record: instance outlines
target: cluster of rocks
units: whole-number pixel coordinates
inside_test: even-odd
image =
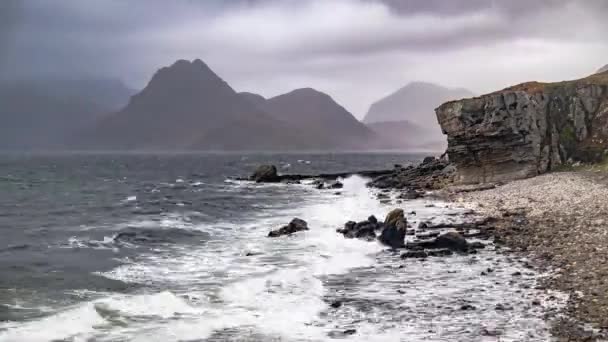
[[[431,256],[445,256],[455,253],[473,253],[486,246],[480,242],[469,242],[466,237],[487,237],[486,231],[490,228],[486,220],[475,222],[459,224],[432,224],[425,222],[420,223],[417,229],[413,229],[407,222],[403,209],[395,209],[387,214],[384,222],[379,222],[374,215],[361,222],[348,221],[343,227],[336,231],[348,238],[356,238],[371,241],[378,241],[394,249],[407,248],[406,252],[402,254],[402,258],[425,258]],[[435,230],[449,227],[458,230],[442,233]],[[416,239],[412,242],[406,243],[406,235],[415,235]],[[468,232],[475,229],[475,233]]]
[[[297,232],[309,230],[307,222],[303,220],[298,218],[294,218],[289,224],[278,229],[269,232],[268,237],[278,237],[292,234]]]
[[[408,189],[404,196],[408,199],[419,197],[420,190],[430,190],[442,188],[452,183],[455,172],[455,167],[447,160],[443,158],[426,157],[422,163],[418,166],[398,167],[391,173],[377,177],[370,182],[369,186],[382,189]]]

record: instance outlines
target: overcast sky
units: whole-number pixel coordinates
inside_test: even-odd
[[[608,0],[223,0],[0,0],[0,78],[43,77],[81,78],[86,77],[120,78],[132,87],[143,88],[156,69],[179,59],[201,58],[238,91],[253,91],[268,97],[302,87],[312,87],[328,93],[358,117],[362,117],[372,102],[415,80],[435,82],[447,86],[468,88],[477,93],[489,92],[528,80],[552,81],[582,77],[608,63]]]

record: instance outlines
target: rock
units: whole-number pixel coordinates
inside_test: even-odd
[[[397,197],[400,199],[411,200],[420,198],[422,195],[421,193],[412,189],[402,193]]]
[[[261,165],[256,168],[253,174],[250,178],[251,180],[259,183],[262,182],[279,182],[280,178],[278,175],[276,166],[272,165]]]
[[[410,243],[405,246],[409,249],[419,250],[428,249],[447,249],[452,251],[461,252],[468,252],[468,243],[464,237],[460,234],[456,232],[448,232],[443,234],[432,240],[422,241]]]
[[[298,218],[294,218],[289,224],[277,230],[269,232],[268,237],[277,237],[281,236],[288,235],[301,231],[309,230],[307,222]]]
[[[465,311],[472,311],[476,310],[476,307],[472,306],[474,305],[467,304],[463,304],[460,308],[460,310]]]
[[[379,176],[372,180],[368,186],[384,189],[408,189],[408,191],[426,189],[439,189],[447,185],[451,184],[455,172],[446,170],[450,162],[433,158],[426,160],[426,163],[422,163],[416,167],[411,167],[400,169],[395,169],[392,173]],[[413,191],[409,196],[414,196]]]
[[[345,224],[343,229],[338,229],[337,232],[343,234],[347,238],[358,238],[363,239],[368,241],[372,241],[376,239],[376,231],[382,228],[380,224],[376,222],[376,223],[371,222],[368,220],[356,223],[353,221],[349,221]]]
[[[342,332],[344,333],[342,334],[347,335],[353,335],[357,332],[356,329],[348,329]]]
[[[379,223],[378,222],[377,218],[373,215],[372,215],[370,216],[369,216],[367,220],[371,223],[375,224]]]
[[[608,146],[607,114],[608,110],[608,73],[594,75],[580,80],[548,84],[536,82],[525,83],[479,97],[448,102],[436,109],[438,121],[448,140],[447,154],[456,167],[454,179],[457,183],[479,183],[500,182],[535,176],[553,170],[569,160],[587,162],[595,162],[604,157],[603,152]]]
[[[435,161],[437,159],[433,156],[428,156],[424,158],[422,162],[423,166],[425,164],[429,164]]]
[[[465,252],[468,248],[468,243],[464,237],[460,234],[456,232],[448,232],[437,237],[435,241],[437,248],[446,248],[454,251],[458,251]]]
[[[338,308],[342,306],[342,302],[338,300],[337,300],[333,302],[329,305],[333,308]]]
[[[331,183],[326,187],[329,189],[339,189],[343,188],[344,184],[338,181],[336,181]]]
[[[405,220],[404,210],[399,208],[395,209],[394,209],[387,214],[384,223],[386,225],[395,225],[400,221]]]
[[[413,258],[440,257],[453,255],[452,251],[448,249],[439,249],[435,250],[411,250],[404,253],[401,256],[402,259]]]
[[[405,219],[402,221],[398,222],[397,225],[386,225],[378,239],[380,242],[395,249],[405,247],[405,237],[407,233],[406,225],[404,223]]]

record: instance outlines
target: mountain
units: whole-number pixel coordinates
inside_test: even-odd
[[[413,82],[400,89],[386,97],[372,104],[368,112],[363,120],[366,123],[408,120],[424,127],[437,126],[437,121],[433,110],[443,103],[449,101],[464,98],[472,97],[475,95],[466,89],[458,88],[453,89],[440,86],[435,84],[422,82]]]
[[[303,89],[269,99],[253,93],[238,93],[216,74],[201,60],[188,61],[182,60],[157,71],[145,88],[133,97],[125,108],[104,118],[77,137],[73,145],[88,149],[125,150],[339,150],[364,148],[376,140],[376,135],[327,95],[311,89]]]
[[[391,146],[402,149],[442,149],[445,144],[445,139],[437,122],[434,110],[443,103],[452,100],[463,98],[474,97],[473,93],[465,89],[459,88],[447,88],[435,84],[423,82],[413,82],[382,99],[372,104],[363,120],[373,131],[391,138]],[[379,124],[386,122],[390,124]],[[405,134],[412,136],[404,136]]]
[[[19,81],[6,81],[0,84],[0,119],[2,123],[0,127],[0,149],[16,150],[29,149],[53,149],[62,147],[67,137],[96,121],[102,115],[111,111],[127,101],[132,92],[119,81],[105,80],[21,80]]]
[[[321,147],[325,146],[343,149],[360,149],[373,148],[378,142],[378,136],[358,120],[349,112],[326,94],[310,88],[303,88],[268,99],[262,107],[265,111],[278,120],[284,121],[302,130]]]
[[[121,110],[108,116],[80,135],[75,141],[84,148],[128,150],[164,150],[187,149],[225,150],[290,148],[307,145],[307,138],[299,132],[295,132],[290,126],[276,120],[253,105],[243,96],[238,94],[203,62],[198,59],[193,61],[179,60],[169,67],[162,68],[156,72],[146,87],[139,93],[133,96],[127,106]]]
[[[600,68],[597,72],[598,73],[600,73],[608,71],[608,65],[603,66],[605,67]]]

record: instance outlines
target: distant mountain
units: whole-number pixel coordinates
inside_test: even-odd
[[[359,121],[349,112],[326,94],[310,88],[303,88],[268,99],[263,106],[264,110],[278,120],[282,120],[302,130],[321,147],[326,146],[344,149],[364,149],[376,147],[379,138],[376,134]]]
[[[133,97],[125,108],[105,118],[79,136],[75,144],[85,148],[131,150],[299,150],[363,148],[375,135],[327,95],[310,89],[299,90],[267,100],[262,96],[251,93],[237,93],[201,60],[190,61],[180,60],[171,66],[160,69],[142,91]]]
[[[103,114],[108,113],[127,101],[132,92],[119,81],[95,80],[74,81],[70,80],[31,80],[29,81],[5,81],[0,86],[0,149],[53,149],[63,147],[66,137],[70,136],[99,119]]]
[[[471,97],[475,95],[468,90],[460,88],[453,89],[440,86],[435,84],[422,82],[413,82],[400,89],[386,97],[372,104],[363,121],[367,123],[390,121],[397,121],[406,120],[417,124],[426,127],[433,125],[438,126],[434,111],[435,108],[447,101]]]
[[[423,145],[433,149],[444,145],[445,138],[441,132],[433,109],[448,101],[475,96],[472,92],[461,88],[447,88],[435,84],[422,82],[413,82],[382,99],[372,104],[363,121],[378,134],[383,134],[389,137],[393,146],[397,144],[400,149],[420,149]],[[412,138],[403,136],[404,134],[411,135]],[[388,122],[391,124],[378,124]]]
[[[605,67],[600,68],[597,72],[598,73],[600,73],[608,71],[608,65],[603,66]]]

